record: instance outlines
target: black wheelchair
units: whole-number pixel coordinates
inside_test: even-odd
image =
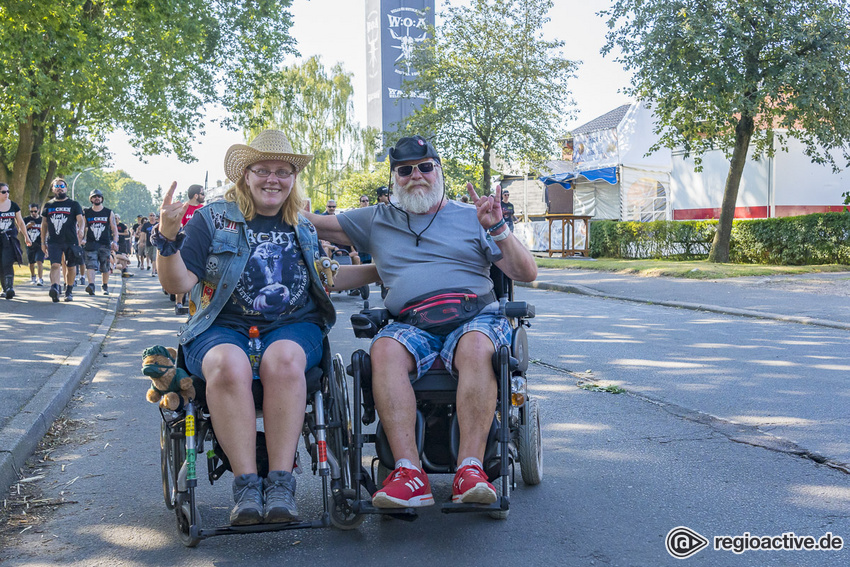
[[[316,519],[280,524],[262,524],[242,526],[203,527],[197,503],[198,476],[198,456],[206,455],[208,479],[211,485],[230,469],[230,465],[216,438],[205,402],[205,382],[193,376],[196,398],[188,402],[182,410],[175,412],[161,410],[161,465],[163,492],[166,507],[176,513],[179,538],[185,546],[194,547],[203,539],[221,535],[326,527],[331,525],[344,530],[355,529],[365,518],[350,507],[356,495],[353,485],[355,469],[352,458],[352,433],[349,398],[342,358],[339,354],[331,356],[328,342],[325,338],[323,359],[319,365],[307,371],[307,404],[302,434],[304,444],[310,456],[313,475],[321,476],[323,509]],[[268,460],[263,432],[258,432],[257,447],[258,473],[263,477],[268,473]],[[262,384],[256,379],[253,384],[255,406],[260,417],[262,404]],[[185,369],[181,349],[176,364]]]
[[[530,398],[527,389],[526,374],[529,364],[528,343],[526,330],[535,314],[534,306],[525,302],[513,301],[513,282],[493,265],[491,275],[501,311],[511,322],[513,335],[510,347],[502,346],[493,355],[493,365],[498,381],[498,401],[488,440],[483,465],[488,478],[500,495],[494,504],[443,503],[441,509],[442,513],[485,512],[497,519],[508,518],[511,490],[516,487],[515,465],[519,463],[522,479],[526,485],[537,485],[543,480],[540,418],[537,401]],[[459,429],[456,411],[456,381],[438,358],[437,363],[421,378],[412,384],[417,402],[416,441],[425,473],[455,474],[459,443]],[[360,464],[364,444],[374,444],[376,456],[369,472],[362,467],[354,469],[355,502],[345,502],[352,514],[383,514],[405,519],[416,519],[415,508],[377,509],[361,494],[364,488],[372,495],[394,469],[395,463],[386,435],[379,420],[374,434],[363,433],[362,426],[375,422],[376,414],[372,393],[370,357],[364,350],[356,350],[347,371],[353,379],[355,417],[353,431],[353,461]],[[385,309],[366,309],[350,317],[356,337],[373,338],[381,327],[389,323],[389,312]]]

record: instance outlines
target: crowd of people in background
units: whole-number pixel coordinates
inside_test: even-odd
[[[160,222],[157,213],[152,212],[145,216],[139,215],[131,226],[123,222],[120,215],[105,205],[103,193],[97,189],[92,190],[89,196],[90,207],[85,208],[68,196],[68,184],[64,178],[58,176],[50,183],[52,196],[42,207],[37,203],[29,203],[29,214],[24,217],[20,206],[9,198],[10,190],[7,184],[0,182],[0,280],[3,298],[10,299],[15,298],[14,279],[14,264],[22,265],[25,259],[29,268],[30,284],[36,287],[45,287],[44,264],[48,260],[48,295],[53,302],[73,302],[75,285],[84,285],[86,293],[93,296],[98,292],[96,278],[100,274],[100,294],[110,296],[109,279],[113,274],[120,274],[123,279],[133,277],[130,267],[135,253],[138,268],[151,272],[151,277],[156,277],[156,250],[150,241],[151,230]],[[189,205],[184,225],[204,203],[205,193],[201,185],[193,185],[188,189]],[[179,315],[188,314],[182,295],[176,298],[175,312]],[[20,244],[19,235],[23,236],[25,243],[25,256]]]

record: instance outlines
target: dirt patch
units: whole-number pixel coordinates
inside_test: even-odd
[[[52,453],[61,447],[68,445],[82,445],[96,438],[91,425],[95,422],[78,419],[69,419],[63,414],[51,426],[34,453],[26,463],[22,472],[22,478],[11,486],[9,492],[4,496],[0,513],[0,549],[6,549],[19,542],[26,533],[40,533],[42,525],[60,506],[77,503],[66,497],[67,490],[77,479],[61,482],[55,479],[55,473],[61,472],[65,465],[53,460]]]

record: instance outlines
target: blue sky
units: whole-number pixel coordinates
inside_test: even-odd
[[[556,0],[544,33],[547,38],[564,40],[563,55],[569,59],[582,61],[577,78],[572,80],[571,89],[576,102],[575,115],[568,123],[568,127],[576,127],[631,100],[618,91],[628,84],[629,76],[610,56],[603,58],[599,51],[603,45],[607,28],[603,19],[594,14],[612,4],[612,0],[587,0],[583,2]],[[366,92],[365,0],[294,0],[292,10],[295,24],[292,30],[302,56],[320,55],[326,67],[342,61],[347,71],[352,72],[355,92],[355,119],[363,126],[366,122]],[[114,155],[112,162],[113,168],[126,170],[130,175],[154,190],[158,184],[166,188],[176,179],[179,191],[194,183],[202,183],[207,170],[211,186],[224,177],[222,165],[225,152],[230,145],[244,142],[238,132],[226,131],[208,124],[206,136],[194,145],[195,155],[199,161],[189,164],[180,163],[174,156],[150,156],[145,164],[134,156],[125,136],[119,132],[112,137],[110,147]],[[209,109],[208,117],[220,114],[222,109]],[[438,14],[446,2],[436,0]],[[464,0],[455,0],[452,4],[461,4]]]

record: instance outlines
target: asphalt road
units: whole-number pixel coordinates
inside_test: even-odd
[[[437,508],[425,509],[414,523],[369,518],[354,532],[329,529],[220,537],[203,541],[197,549],[186,549],[177,540],[174,516],[163,504],[160,483],[157,408],[143,399],[149,380],[140,374],[141,353],[148,345],[171,343],[178,324],[169,302],[152,282],[140,281],[131,286],[98,361],[65,413],[68,444],[57,446],[30,470],[44,497],[69,499],[24,533],[8,533],[0,551],[3,564],[29,566],[55,564],[132,566],[187,565],[300,565],[309,564],[382,565],[680,565],[665,549],[665,535],[676,526],[686,526],[707,537],[748,533],[763,536],[833,534],[850,539],[850,475],[780,449],[800,447],[838,461],[847,457],[846,383],[848,332],[755,320],[522,288],[517,295],[536,304],[539,315],[530,331],[531,392],[540,402],[544,433],[544,480],[534,488],[518,484],[506,522],[475,515],[442,515]],[[686,560],[687,565],[848,565],[850,551],[716,551],[708,548]],[[231,506],[228,477],[211,487],[205,482],[198,491],[204,523],[224,523]],[[352,297],[334,295],[340,322],[331,337],[331,347],[345,357],[366,343],[351,337],[346,320],[359,303]],[[299,508],[304,515],[319,514],[319,483],[308,473],[298,477]],[[437,500],[450,497],[450,477],[431,477]],[[620,384],[628,393],[613,394],[577,386]],[[771,437],[782,442],[772,448],[758,442]]]

